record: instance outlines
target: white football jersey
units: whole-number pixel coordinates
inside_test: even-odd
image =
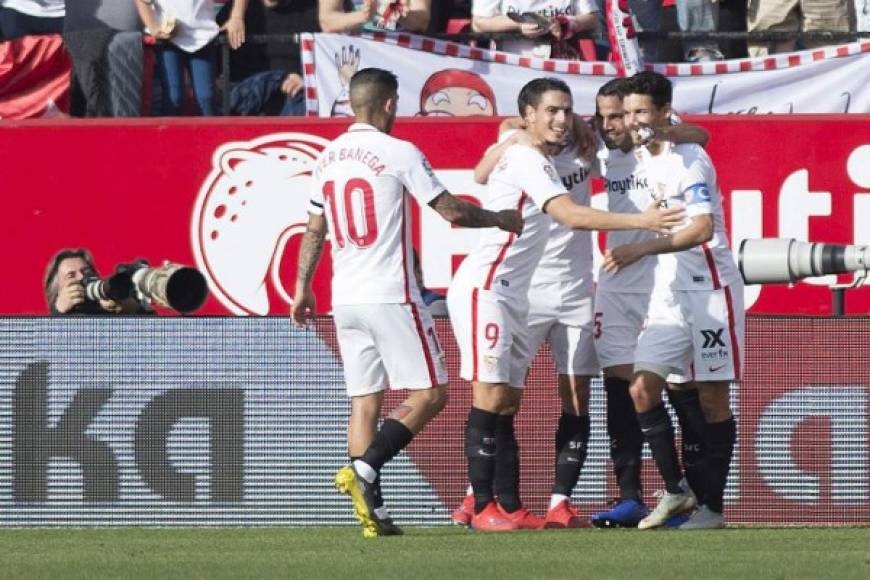
[[[548,241],[542,257],[533,276],[532,284],[571,280],[587,282],[591,283],[593,263],[592,244],[592,232],[588,230],[577,230],[566,227],[551,219]],[[588,160],[578,157],[576,149],[572,146],[564,149],[558,154],[551,157],[554,166],[564,187],[577,205],[590,206],[590,180],[593,176],[592,165]]]
[[[654,196],[649,186],[644,166],[637,158],[633,150],[626,153],[619,149],[609,149],[601,142],[598,151],[599,170],[603,178],[607,195],[609,211],[621,213],[641,213],[653,202]],[[655,256],[646,256],[633,264],[613,274],[600,269],[598,285],[600,289],[612,292],[651,293],[654,284]],[[655,234],[646,230],[619,230],[607,232],[607,248],[654,239]]]
[[[483,229],[477,245],[463,262],[457,275],[476,287],[506,295],[526,297],[532,275],[540,260],[547,242],[552,221],[541,209],[550,200],[567,192],[551,160],[536,150],[524,145],[512,145],[503,154],[488,179],[488,198],[484,208],[494,211],[513,209],[521,211],[525,222],[523,233],[519,236],[494,228]]]
[[[658,155],[644,159],[650,184],[662,197],[667,207],[685,209],[687,218],[684,224],[673,229],[677,231],[688,227],[690,218],[710,213],[713,220],[713,236],[711,240],[701,245],[683,251],[658,255],[655,276],[656,287],[683,290],[710,290],[725,287],[741,280],[726,235],[721,193],[718,186],[716,171],[710,158],[703,148],[694,144],[673,145],[665,142],[663,151]]]
[[[367,124],[356,123],[323,150],[316,163],[309,209],[312,214],[325,215],[329,230],[333,271],[332,286],[332,304],[355,304],[420,302],[419,289],[414,278],[409,193],[423,206],[428,204],[445,190],[426,159],[416,146],[388,135]]]

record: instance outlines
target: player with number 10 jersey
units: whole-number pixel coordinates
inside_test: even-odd
[[[333,305],[379,303],[422,303],[417,285],[414,281],[411,237],[410,194],[422,205],[427,205],[445,190],[421,152],[411,143],[397,139],[366,124],[357,123],[323,150],[314,171],[315,185],[312,192],[309,212],[325,215],[328,224],[333,268],[332,301]]]

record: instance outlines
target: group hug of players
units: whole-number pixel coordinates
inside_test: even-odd
[[[499,138],[475,168],[475,179],[489,187],[483,209],[447,192],[416,145],[389,136],[396,113],[397,79],[387,71],[372,68],[359,71],[351,80],[350,101],[357,121],[323,151],[315,165],[308,226],[300,249],[292,317],[301,325],[315,310],[311,281],[327,235],[331,243],[333,313],[351,406],[348,434],[349,464],[336,474],[336,488],[350,496],[365,537],[401,534],[383,504],[379,473],[446,404],[448,379],[433,322],[415,280],[408,194],[455,225],[482,228],[479,241],[455,274],[447,295],[447,308],[461,357],[461,377],[472,384],[473,399],[463,435],[469,482],[468,493],[451,518],[480,531],[582,527],[586,525],[569,500],[585,462],[590,433],[589,404],[590,378],[604,373],[610,453],[621,497],[606,511],[591,515],[591,524],[600,527],[707,529],[724,527],[723,497],[737,431],[729,403],[729,385],[741,377],[744,315],[742,282],[728,245],[715,169],[704,149],[708,135],[702,128],[676,122],[671,110],[672,86],[661,74],[646,72],[604,83],[596,97],[596,115],[590,126],[573,114],[570,88],[558,78],[538,78],[524,85],[518,97],[519,117],[502,122]],[[543,518],[523,507],[519,491],[519,452],[514,426],[529,366],[543,342],[548,342],[557,370],[561,412],[555,431],[555,465],[549,509]],[[648,511],[641,494],[641,452],[646,441],[666,487],[655,508]],[[593,284],[592,231],[608,230],[607,247],[597,284]],[[601,176],[607,188],[608,212],[590,208],[590,179]],[[407,398],[378,425],[386,388],[407,389]],[[662,400],[665,392],[681,424],[682,454],[678,457],[673,424]],[[357,161],[368,154],[382,160],[378,166]]]

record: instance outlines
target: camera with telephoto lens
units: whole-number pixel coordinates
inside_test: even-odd
[[[84,287],[85,300],[95,302],[102,300],[110,300],[118,302],[129,298],[133,290],[133,285],[131,277],[125,273],[117,273],[104,280],[94,276],[86,278],[81,282]]]
[[[85,298],[90,301],[111,300],[118,302],[134,297],[143,307],[150,310],[151,304],[155,303],[182,313],[189,313],[201,307],[208,295],[208,287],[204,276],[196,268],[168,262],[157,268],[152,268],[146,260],[140,259],[133,262],[118,265],[114,274],[105,280],[93,277],[84,280]]]
[[[856,273],[855,285],[862,283],[866,279],[870,263],[870,247],[866,246],[800,242],[794,239],[745,239],[740,246],[738,260],[740,272],[746,284],[792,283],[804,278],[852,272]]]

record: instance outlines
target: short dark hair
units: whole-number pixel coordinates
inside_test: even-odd
[[[527,106],[534,108],[539,104],[543,94],[549,91],[559,91],[565,93],[570,97],[572,96],[570,88],[565,82],[560,79],[549,77],[540,77],[532,80],[522,87],[518,97],[518,103],[519,113],[521,117],[525,117],[525,111]]]
[[[350,80],[349,91],[351,106],[355,113],[366,109],[379,108],[390,98],[396,95],[398,88],[398,79],[392,72],[377,68],[364,68],[355,73]]]
[[[75,258],[83,259],[96,276],[97,273],[91,253],[87,250],[83,248],[77,248],[75,249],[65,249],[58,252],[49,263],[44,278],[44,294],[50,310],[53,311],[59,293],[59,289],[56,280],[59,267],[64,260]]]
[[[628,93],[630,85],[629,79],[623,77],[619,77],[610,80],[601,86],[598,91],[596,97],[609,97],[614,96],[621,99]]]
[[[637,94],[650,96],[654,105],[659,108],[672,103],[672,98],[673,90],[671,81],[662,74],[650,71],[641,71],[629,78],[629,83],[628,94]]]

